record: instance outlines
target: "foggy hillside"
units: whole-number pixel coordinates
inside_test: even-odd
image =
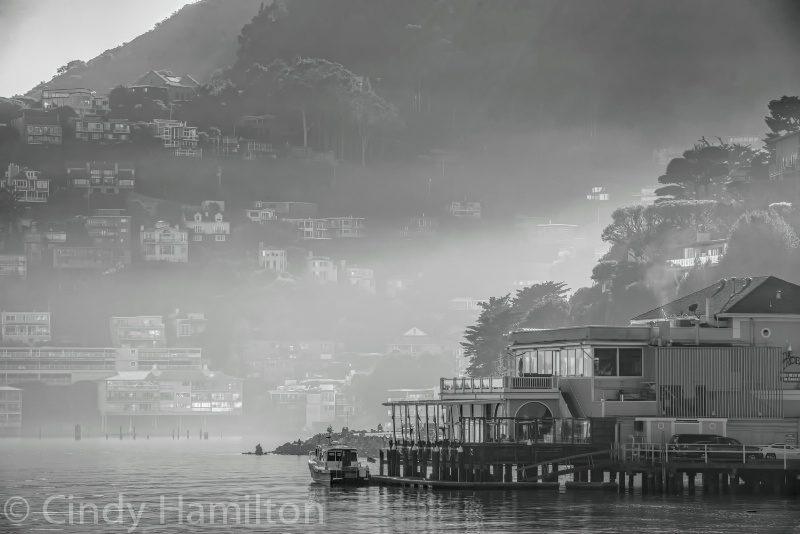
[[[234,62],[238,36],[242,26],[250,20],[257,12],[263,0],[202,0],[186,6],[148,32],[129,42],[107,51],[88,61],[86,66],[73,69],[48,81],[46,86],[53,88],[87,87],[100,93],[105,93],[114,86],[131,84],[137,77],[151,70],[166,69],[181,73],[188,73],[200,82],[207,80],[213,71]]]

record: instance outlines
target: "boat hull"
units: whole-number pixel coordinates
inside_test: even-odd
[[[336,485],[364,485],[369,483],[369,475],[361,476],[358,470],[325,470],[317,468],[313,462],[309,462],[309,469],[313,482],[329,486]]]

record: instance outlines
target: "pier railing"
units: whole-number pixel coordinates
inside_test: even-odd
[[[649,443],[618,444],[617,456],[620,461],[648,464],[657,464],[675,462],[694,462],[706,464],[716,462],[725,462],[746,464],[764,459],[764,454],[758,447],[745,445],[699,444],[675,445],[670,444],[666,445]]]
[[[440,386],[442,393],[486,393],[501,392],[511,390],[558,390],[558,377],[552,376],[543,377],[496,377],[468,378],[440,378]]]

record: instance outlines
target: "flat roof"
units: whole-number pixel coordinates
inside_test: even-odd
[[[586,341],[635,341],[648,342],[652,336],[651,328],[647,326],[579,326],[541,330],[523,330],[512,332],[509,339],[512,345],[541,344],[559,342]]]

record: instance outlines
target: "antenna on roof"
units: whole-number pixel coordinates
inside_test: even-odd
[[[716,290],[712,294],[709,298],[712,298],[718,294],[725,288],[727,283],[726,279],[722,278],[719,282],[719,284]]]
[[[744,285],[742,287],[739,292],[740,293],[744,292],[745,288],[746,290],[752,282],[752,278],[751,277],[747,277],[744,281]]]

